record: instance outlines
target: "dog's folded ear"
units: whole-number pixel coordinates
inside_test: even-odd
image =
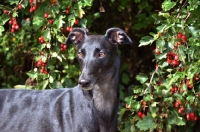
[[[132,44],[132,41],[128,36],[122,29],[118,28],[111,28],[107,30],[105,35],[109,40],[111,43],[116,45],[119,44]]]
[[[85,39],[86,36],[90,35],[88,31],[86,30],[88,29],[82,28],[74,28],[69,34],[66,41],[66,44],[73,44],[77,45],[78,44]]]

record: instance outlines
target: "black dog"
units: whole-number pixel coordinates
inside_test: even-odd
[[[79,78],[79,84],[74,88],[69,89],[45,90],[41,91],[37,90],[0,90],[0,132],[117,132],[117,113],[119,96],[118,85],[120,62],[117,52],[118,44],[124,43],[125,44],[132,44],[131,40],[124,31],[118,28],[114,28],[108,29],[105,35],[90,35],[84,28],[75,28],[69,35],[66,44],[75,44],[77,48],[77,54],[81,69],[82,72]]]

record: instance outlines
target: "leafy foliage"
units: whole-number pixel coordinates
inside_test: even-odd
[[[199,40],[200,38],[199,27],[200,29],[198,12],[200,11],[200,2],[192,0],[172,2],[171,0],[165,0],[162,4],[162,11],[159,11],[157,15],[154,15],[155,23],[157,26],[157,33],[150,32],[150,36],[145,36],[141,38],[139,46],[155,45],[156,49],[154,52],[155,54],[155,59],[153,60],[156,64],[155,69],[149,75],[141,73],[135,77],[142,84],[133,87],[133,94],[125,100],[126,106],[126,113],[123,107],[120,113],[120,119],[123,120],[125,128],[122,127],[123,122],[120,127],[121,131],[139,131],[139,130],[146,131],[162,131],[166,132],[171,131],[181,131],[187,128],[187,131],[195,131],[199,130],[199,127],[194,125],[198,122],[200,113],[200,106],[198,105],[200,100],[200,93],[199,88],[200,84],[199,79],[199,58],[200,54],[199,49]],[[134,104],[136,98],[140,103]],[[130,111],[132,115],[125,115]],[[132,129],[133,125],[135,125],[136,129]],[[129,124],[129,129],[127,130],[127,124]],[[133,122],[131,121],[134,119],[138,119]]]
[[[25,84],[32,87],[36,89],[57,88],[69,86],[67,87],[72,86],[74,81],[72,78],[77,77],[79,73],[79,70],[75,60],[75,49],[71,46],[67,46],[64,44],[66,39],[67,34],[71,31],[74,26],[86,27],[86,19],[83,17],[85,13],[83,9],[87,6],[91,6],[92,0],[69,1],[55,0],[46,0],[38,1],[28,0],[30,1],[23,0],[19,2],[18,0],[7,1],[6,5],[0,5],[1,10],[2,9],[3,13],[0,17],[0,42],[1,40],[0,49],[0,56],[5,58],[0,61],[0,69],[1,87],[12,87],[17,84],[22,84],[19,88],[24,87],[24,78],[28,78]]]

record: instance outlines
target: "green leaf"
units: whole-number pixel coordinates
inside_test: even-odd
[[[127,110],[127,109],[124,108],[122,109],[118,112],[119,118],[118,116],[118,120],[122,120],[123,115],[124,115]]]
[[[149,116],[145,116],[142,120],[139,120],[136,124],[137,127],[141,130],[147,131],[148,130],[154,130],[157,126],[157,125],[154,121],[151,115],[147,115]]]
[[[33,22],[33,27],[36,31],[37,30],[42,27],[42,26],[44,22],[44,18],[43,17],[35,16],[34,15]]]
[[[198,37],[198,32],[200,32],[200,30],[199,29],[195,29],[197,28],[193,26],[190,26],[188,27],[192,35],[196,38]]]
[[[2,36],[2,32],[5,31],[4,27],[2,26],[0,26],[0,36]]]
[[[54,79],[51,75],[49,78],[49,83],[53,83]]]
[[[58,81],[54,81],[53,83],[49,84],[51,88],[55,89],[56,88],[63,88],[63,87],[62,83]]]
[[[185,63],[186,55],[181,47],[181,45],[178,49],[178,53],[180,61],[183,61],[181,62]]]
[[[140,74],[136,76],[136,80],[138,80],[141,84],[145,83],[148,79],[147,75],[143,73],[138,73]]]
[[[61,14],[58,18],[58,20],[57,18],[54,22],[55,25],[56,23],[57,29],[60,29],[63,25],[65,22],[63,19],[66,17],[62,15]]]
[[[20,2],[17,0],[8,0],[10,5],[16,4],[16,5]]]
[[[172,111],[170,111],[168,121],[169,124],[174,125],[182,126],[186,124],[186,123],[183,118],[179,116],[177,112],[174,110]]]
[[[36,73],[28,72],[27,74],[30,78],[34,79],[38,77],[38,73],[34,72]]]
[[[144,46],[151,44],[152,44],[153,40],[154,41],[153,37],[147,36],[145,36],[141,38],[140,42],[139,47]]]
[[[160,13],[157,15],[162,16],[166,18],[167,18],[171,15],[168,13],[159,12]]]
[[[47,80],[45,80],[40,83],[41,87],[42,90],[46,89],[47,86],[49,82],[48,78]]]
[[[165,0],[162,4],[162,8],[164,11],[168,11],[173,8],[176,4],[176,2],[171,2],[171,0]]]
[[[188,102],[193,103],[195,98],[195,96],[193,95],[188,95],[187,99],[186,97],[187,101],[190,101]]]
[[[5,14],[2,14],[0,17],[0,25],[4,25],[10,18],[9,15]]]
[[[122,76],[122,82],[126,84],[128,84],[128,83],[130,80],[129,76],[125,73],[123,73]]]

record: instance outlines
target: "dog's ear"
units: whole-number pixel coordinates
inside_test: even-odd
[[[107,30],[105,35],[109,40],[110,42],[116,45],[119,44],[132,44],[132,41],[128,36],[122,29],[118,28],[111,28]]]
[[[73,44],[77,45],[78,44],[85,39],[86,36],[90,35],[88,31],[86,30],[88,29],[82,28],[74,28],[69,34],[66,41],[66,44]]]

